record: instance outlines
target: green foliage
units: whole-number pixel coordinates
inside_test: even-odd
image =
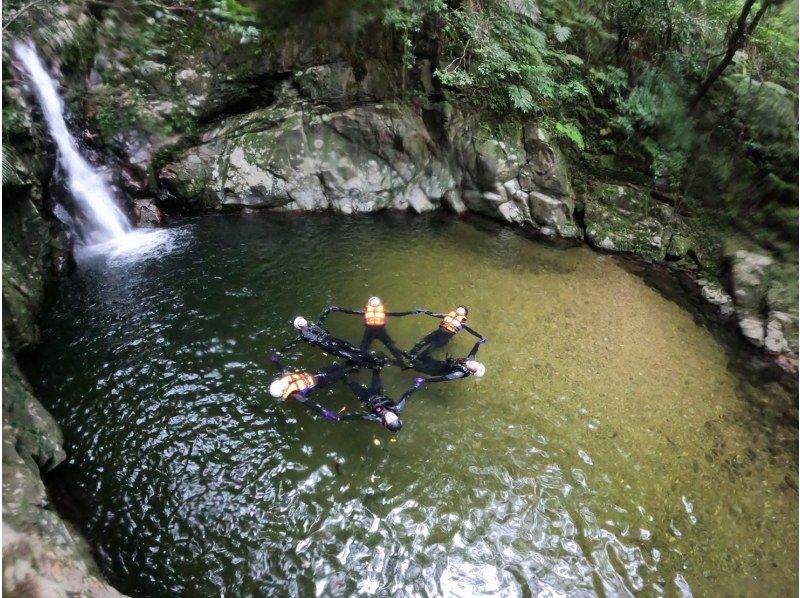
[[[548,117],[544,117],[539,121],[539,125],[545,130],[551,133],[561,140],[566,141],[573,145],[580,150],[584,150],[586,146],[583,134],[578,126],[576,122],[565,122],[554,120]]]
[[[538,3],[496,0],[444,4],[405,0],[385,6],[383,22],[400,34],[406,67],[417,59],[419,38],[425,41],[426,24],[439,43],[435,78],[452,94],[499,119],[532,119],[586,157],[587,163],[602,164],[621,178],[636,175],[636,180],[679,195],[695,189],[722,206],[727,215],[735,217],[756,173],[782,181],[780,200],[797,195],[797,0],[773,3],[709,98],[698,111],[689,109],[699,85],[719,62],[743,5],[742,0],[608,0],[602,3],[586,3],[579,0],[542,0]],[[762,0],[754,5],[752,15],[762,7]],[[790,209],[771,211],[786,216]]]
[[[104,143],[110,144],[117,134],[127,130],[134,126],[140,126],[147,131],[140,119],[141,106],[145,100],[142,95],[135,91],[121,96],[116,91],[109,88],[105,88],[96,91],[93,98],[96,106],[96,110],[91,118],[94,128],[99,132]]]
[[[481,112],[494,127],[506,122],[533,121],[563,141],[572,158],[603,167],[604,175],[654,185],[671,194],[700,193],[730,216],[761,211],[767,223],[790,217],[797,193],[798,0],[770,1],[770,6],[725,73],[696,110],[689,110],[699,85],[719,62],[743,5],[743,0],[609,0],[594,3],[581,0],[378,0],[307,2],[300,0],[162,0],[132,3],[101,2],[92,12],[122,23],[117,42],[123,51],[95,47],[93,18],[80,25],[58,14],[56,3],[10,0],[3,5],[3,17],[15,37],[34,33],[45,45],[64,26],[74,28],[65,47],[56,49],[64,59],[64,73],[85,73],[91,64],[118,97],[98,97],[93,119],[105,139],[129,125],[165,133],[191,133],[198,126],[189,113],[178,75],[191,56],[203,65],[243,51],[268,55],[276,38],[301,35],[307,23],[330,23],[330,31],[361,31],[367,24],[390,29],[390,49],[379,56],[402,61],[404,83],[413,79],[422,59],[434,64],[434,92],[420,86],[402,91],[421,102],[455,98]],[[370,50],[347,48],[344,55],[356,63],[374,57]],[[93,62],[98,52],[116,64],[106,70]],[[771,180],[769,197],[751,191]],[[757,0],[752,11],[757,12],[767,0]],[[160,104],[166,98],[176,109]]]
[[[405,0],[388,6],[383,11],[383,23],[398,33],[403,49],[404,64],[410,66],[416,54],[415,40],[426,22],[434,22],[443,52],[434,75],[444,87],[479,108],[504,119],[511,115],[550,116],[565,122],[574,117],[571,107],[585,101],[591,94],[581,79],[582,58],[565,50],[565,43],[573,35],[569,25],[544,20],[535,3],[523,0],[511,3],[500,0],[490,0],[482,4],[449,5],[443,2],[430,3],[419,0]],[[572,131],[578,129],[573,126],[570,138],[577,139]]]
[[[382,21],[385,26],[391,28],[399,34],[403,51],[402,56],[403,65],[407,68],[413,67],[415,57],[414,52],[413,38],[420,30],[423,20],[423,13],[416,8],[414,0],[404,0],[393,6],[387,7],[384,12]],[[431,6],[433,10],[442,9],[442,6],[435,4]]]
[[[579,149],[583,150],[585,147],[585,143],[582,135],[579,129],[574,124],[570,123],[554,122],[554,128],[557,133],[568,139],[576,145]]]
[[[775,83],[767,81],[760,81],[746,74],[731,74],[723,80],[729,90],[724,99],[728,100],[735,111],[735,116],[743,126],[755,132],[757,137],[761,139],[790,143],[797,137],[797,118],[796,114],[797,94]]]
[[[514,107],[521,112],[526,113],[530,112],[535,106],[533,99],[533,97],[528,89],[513,84],[509,86],[508,93]]]

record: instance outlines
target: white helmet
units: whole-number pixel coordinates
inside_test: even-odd
[[[467,369],[468,368],[474,377],[480,378],[484,376],[486,371],[485,366],[481,363],[474,360],[470,360],[466,362]]]
[[[383,422],[386,428],[395,433],[399,431],[402,427],[402,422],[395,412],[387,410],[383,416]]]
[[[270,395],[276,398],[280,398],[288,387],[288,381],[284,378],[278,378],[271,383],[269,390]]]
[[[297,329],[299,330],[308,326],[308,321],[304,318],[302,316],[298,316],[294,319],[293,324],[293,326]]]
[[[379,297],[375,296],[369,297],[368,304],[373,307],[377,307],[381,305],[381,301]]]

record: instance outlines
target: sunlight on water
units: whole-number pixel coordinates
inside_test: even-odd
[[[745,377],[746,355],[716,340],[699,319],[625,270],[614,258],[579,247],[559,249],[532,242],[492,224],[394,215],[352,219],[271,215],[267,217],[207,217],[148,239],[141,249],[87,259],[63,286],[43,328],[44,345],[37,358],[41,397],[63,425],[70,459],[58,478],[62,491],[83,507],[84,530],[96,545],[105,571],[122,590],[139,595],[386,595],[399,596],[788,595],[797,590],[797,428],[780,408],[794,399],[775,383]],[[291,320],[297,314],[315,315],[332,303],[359,309],[371,294],[380,294],[390,311],[421,306],[443,311],[465,301],[470,307],[470,324],[490,340],[480,351],[487,377],[425,387],[410,401],[399,435],[367,422],[330,424],[296,403],[272,400],[266,389],[274,375],[267,356],[292,337]],[[391,318],[389,331],[404,348],[437,325],[428,315]],[[336,334],[358,341],[362,325],[357,317],[334,313],[327,322]],[[317,369],[330,361],[317,351],[302,346],[286,359],[289,365]],[[338,387],[317,396],[329,409],[358,408],[347,388]],[[395,397],[412,384],[414,373],[386,369],[385,386]],[[473,342],[461,332],[447,351],[464,355]]]

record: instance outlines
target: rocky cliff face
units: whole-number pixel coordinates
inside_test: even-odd
[[[48,285],[59,276],[69,271],[71,262],[64,237],[52,216],[47,197],[54,165],[47,138],[33,116],[35,107],[26,100],[18,87],[4,83],[3,168],[3,364],[2,368],[3,476],[3,590],[10,595],[39,597],[76,596],[118,596],[118,592],[105,583],[84,539],[58,516],[40,477],[66,459],[61,431],[52,417],[34,396],[17,363],[17,355],[26,353],[40,341],[37,319],[43,306]]]
[[[42,596],[64,596],[75,595],[112,596],[118,594],[103,581],[84,540],[57,515],[40,476],[65,460],[61,433],[55,421],[35,397],[17,365],[16,354],[31,348],[40,340],[36,320],[43,303],[46,286],[68,263],[57,229],[44,214],[42,199],[43,171],[37,170],[35,162],[20,162],[14,165],[9,183],[4,185],[3,270],[3,369],[2,374],[3,466],[3,589],[11,595]]]
[[[168,26],[107,9],[94,35],[82,113],[101,133],[103,146],[121,162],[121,184],[132,198],[170,212],[265,210],[363,212],[390,209],[470,211],[550,236],[583,239],[601,250],[633,254],[692,276],[699,294],[722,319],[736,319],[747,339],[772,355],[780,355],[784,367],[795,368],[797,315],[794,278],[762,248],[737,240],[770,264],[758,281],[744,277],[712,221],[686,207],[691,201],[624,184],[594,180],[590,174],[573,169],[554,140],[535,122],[510,121],[490,126],[475,109],[458,102],[433,76],[439,64],[437,31],[427,26],[417,33],[417,53],[409,60],[390,30],[374,22],[355,24],[348,20],[287,26],[269,41],[221,27],[204,30],[203,40],[184,33],[175,49],[175,31]],[[770,301],[740,301],[733,290],[744,285],[758,287],[752,292]],[[150,221],[159,220],[158,211],[145,212]],[[108,104],[109,96],[120,100],[113,107]]]
[[[54,165],[52,150],[7,52],[11,35],[40,31],[38,42],[50,63],[61,67],[74,125],[87,124],[85,139],[113,164],[114,179],[141,225],[159,225],[166,213],[251,210],[334,211],[347,214],[388,209],[471,211],[546,235],[582,239],[602,250],[630,253],[693,275],[701,295],[723,318],[735,318],[747,339],[796,368],[797,340],[796,291],[781,283],[787,268],[758,246],[742,241],[723,247],[710,240],[709,226],[685,209],[682,200],[614,181],[599,181],[570,167],[561,149],[535,121],[486,125],[480,115],[456,101],[432,76],[438,62],[435,31],[419,32],[430,41],[408,64],[391,32],[378,24],[316,23],[307,31],[298,25],[269,40],[233,27],[183,28],[179,11],[139,13],[76,1],[34,6],[5,33],[3,215],[3,295],[4,587],[8,592],[35,595],[114,595],[100,579],[85,545],[54,513],[39,475],[65,459],[58,428],[30,391],[13,357],[38,342],[36,322],[48,281],[69,268],[69,257],[52,212],[49,189]]]

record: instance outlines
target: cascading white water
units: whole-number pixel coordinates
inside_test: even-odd
[[[66,173],[68,189],[75,199],[82,215],[86,220],[85,233],[87,245],[115,240],[127,234],[132,228],[124,213],[117,206],[110,190],[100,176],[80,154],[75,140],[67,128],[63,114],[63,103],[57,92],[55,83],[46,71],[32,43],[28,42],[17,42],[14,46],[15,55],[21,61],[30,77],[50,132],[56,142],[60,161]]]

